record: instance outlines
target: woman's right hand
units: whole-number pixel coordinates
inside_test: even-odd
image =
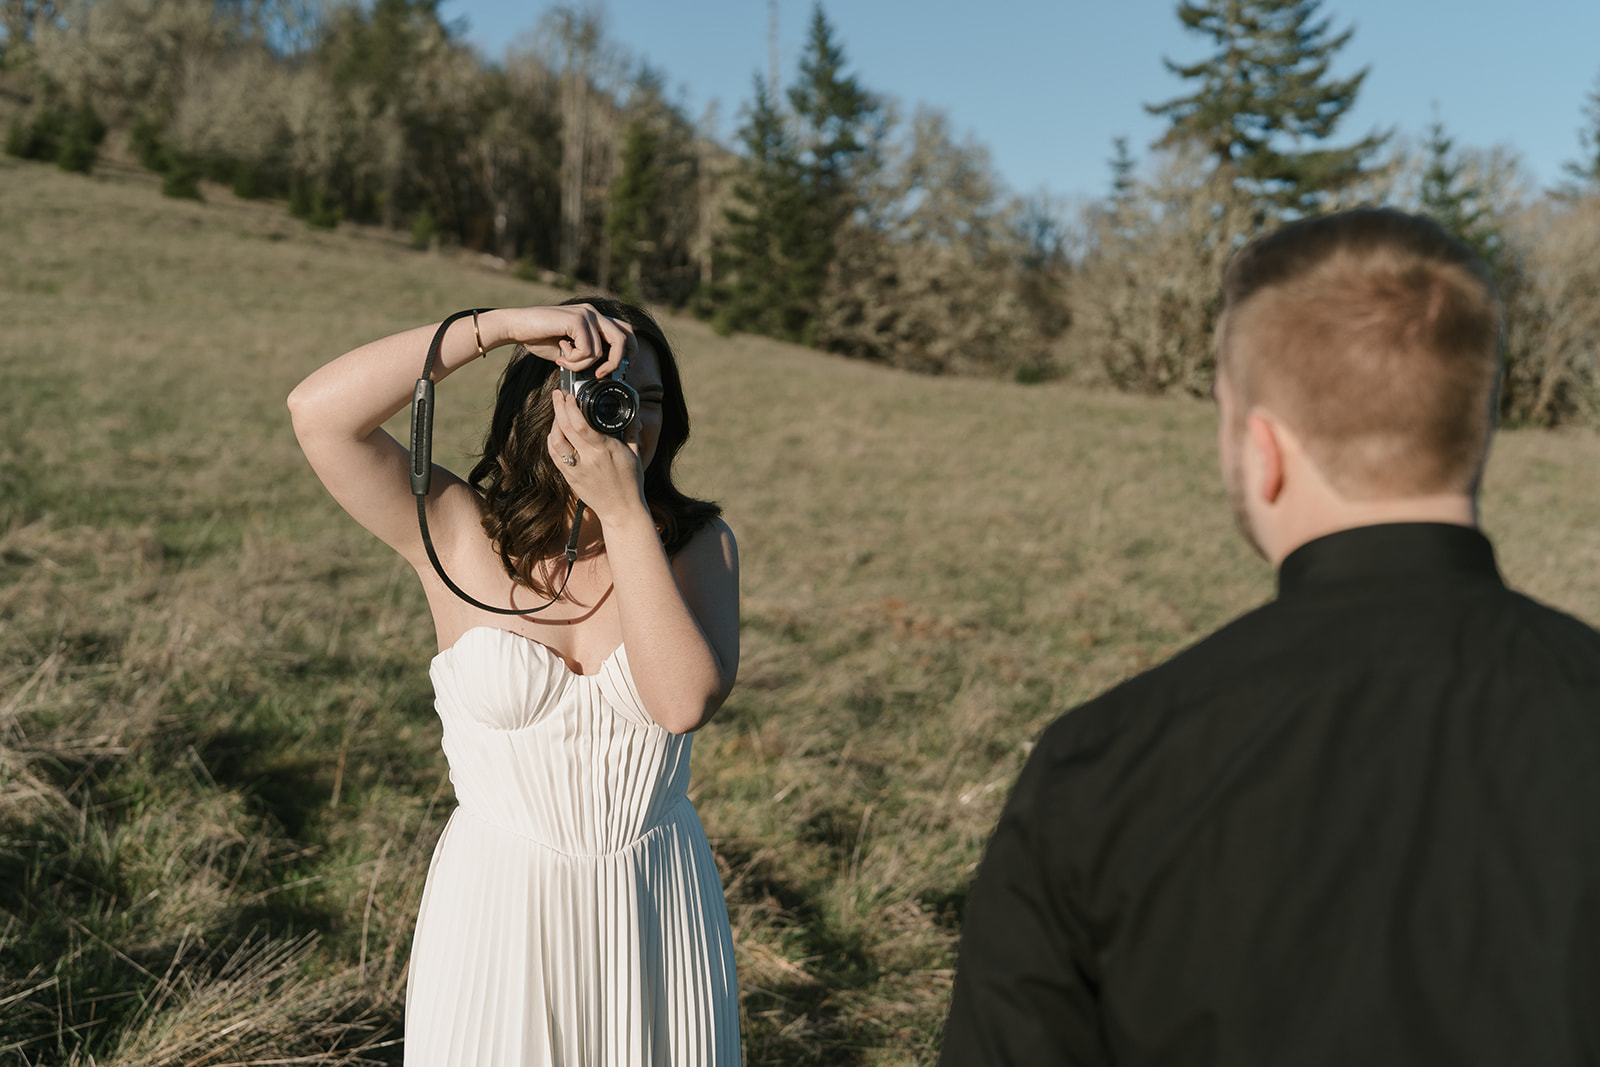
[[[637,343],[630,325],[605,317],[588,304],[565,305],[501,310],[492,313],[496,328],[505,332],[505,343],[520,343],[531,352],[564,368],[579,371],[593,366],[597,377],[607,377],[636,352]]]

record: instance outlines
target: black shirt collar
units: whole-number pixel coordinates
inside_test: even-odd
[[[1360,527],[1323,536],[1297,548],[1283,560],[1278,573],[1279,597],[1352,582],[1416,580],[1420,578],[1471,577],[1501,582],[1490,542],[1477,529],[1446,523],[1395,523]]]

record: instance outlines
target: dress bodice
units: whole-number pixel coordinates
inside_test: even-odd
[[[621,645],[593,675],[575,674],[556,653],[540,643],[504,629],[482,626],[467,631],[454,645],[435,656],[430,667],[451,779],[462,809],[478,818],[568,856],[603,856],[627,849],[660,823],[687,794],[692,735],[676,735],[655,723],[642,706]]]

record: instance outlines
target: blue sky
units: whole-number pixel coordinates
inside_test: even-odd
[[[946,0],[832,0],[823,5],[862,84],[911,106],[920,102],[946,111],[957,128],[988,147],[997,170],[1013,190],[1075,198],[1101,195],[1107,187],[1112,138],[1124,134],[1139,157],[1163,127],[1141,107],[1180,94],[1182,84],[1163,68],[1163,55],[1185,62],[1205,54],[1205,42],[1184,32],[1174,14],[1175,0],[993,0],[979,3]],[[1356,32],[1334,68],[1340,76],[1369,65],[1371,73],[1335,144],[1381,127],[1419,136],[1436,103],[1446,127],[1462,146],[1508,145],[1521,154],[1534,180],[1547,185],[1559,181],[1562,162],[1577,158],[1583,104],[1600,74],[1600,0],[1324,0],[1322,13]],[[730,137],[756,72],[768,69],[767,0],[607,0],[601,5],[610,39],[665,72],[675,93],[696,117],[712,99],[719,103],[724,138]],[[443,0],[442,15],[467,22],[467,39],[491,59],[533,28],[548,4],[531,0]],[[812,0],[779,0],[779,46],[782,76],[792,77],[809,18]]]

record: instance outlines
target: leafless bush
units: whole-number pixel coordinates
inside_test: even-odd
[[[281,158],[292,136],[286,121],[295,86],[305,81],[306,70],[293,73],[258,49],[235,54],[192,55],[182,65],[183,74],[166,134],[175,148],[199,158],[226,158],[257,166],[270,165]],[[297,103],[326,90],[326,86],[315,86],[310,94],[301,91]]]
[[[1600,196],[1571,202],[1542,201],[1521,215],[1512,234],[1517,249],[1520,269],[1516,287],[1508,299],[1506,345],[1507,365],[1502,390],[1502,413],[1512,421],[1546,425],[1578,421],[1593,423],[1600,418]]]
[[[77,0],[63,5],[56,20],[40,25],[33,44],[34,61],[40,74],[75,102],[91,101],[103,119],[115,127],[127,122],[140,107],[166,107],[181,96],[188,62],[219,52],[225,39],[223,25],[214,18],[214,5],[204,0]]]
[[[912,119],[907,140],[891,147],[888,157],[867,185],[866,203],[839,237],[837,255],[823,292],[817,325],[818,343],[831,350],[925,372],[989,373],[1014,371],[1041,362],[1043,341],[1038,309],[1027,306],[1021,294],[1023,243],[1015,225],[1018,206],[1001,199],[986,151],[975,142],[956,140],[943,113],[920,109]]]
[[[1135,183],[1125,195],[1090,211],[1086,220],[1087,250],[1073,289],[1075,349],[1088,364],[1085,376],[1100,379],[1120,390],[1147,393],[1179,391],[1201,396],[1209,389],[1213,366],[1212,335],[1220,305],[1220,277],[1228,258],[1262,223],[1255,205],[1235,188],[1229,175],[1211,168],[1197,154],[1177,153],[1162,157],[1152,180]]]
[[[1505,307],[1505,370],[1501,392],[1500,415],[1510,423],[1549,426],[1573,422],[1593,422],[1600,413],[1600,373],[1597,369],[1600,334],[1600,197],[1572,198],[1540,193],[1516,151],[1502,145],[1486,149],[1466,148],[1453,154],[1460,171],[1454,192],[1464,198],[1461,216],[1468,232],[1458,234],[1489,260]],[[1425,147],[1404,147],[1393,188],[1384,200],[1412,210],[1426,209],[1420,201],[1421,176],[1429,161]]]
[[[308,68],[295,72],[287,88],[284,117],[289,133],[289,163],[293,172],[311,179],[329,180],[354,146],[350,146],[345,111],[337,94],[332,93],[325,77],[320,71]]]

